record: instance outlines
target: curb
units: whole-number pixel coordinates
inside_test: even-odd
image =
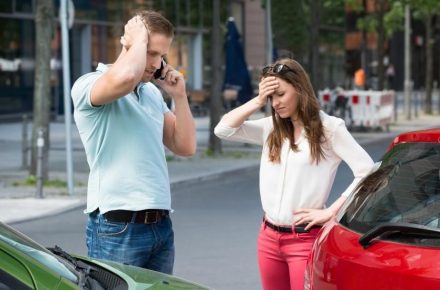
[[[81,208],[82,207],[86,204],[86,200],[82,199],[76,201],[71,204],[54,209],[55,210],[45,212],[41,214],[36,214],[21,218],[13,218],[0,221],[2,222],[9,225],[17,224],[25,222],[37,220],[48,217],[53,216],[70,211]]]

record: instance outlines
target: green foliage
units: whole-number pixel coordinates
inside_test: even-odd
[[[25,186],[36,186],[37,182],[37,180],[36,176],[32,175],[28,176],[25,180],[21,180],[15,181],[11,184],[16,187]],[[58,188],[66,188],[67,186],[67,182],[62,180],[56,179],[52,179],[54,180],[47,180],[43,182],[43,186],[45,187]],[[78,186],[82,186],[84,185],[80,182],[76,182],[77,187]]]
[[[293,52],[294,58],[299,58],[304,57],[308,54],[310,45],[310,37],[311,13],[310,0],[278,0],[272,2],[272,27],[274,39],[274,47],[278,49],[284,49]],[[320,29],[320,42],[322,45],[336,47],[342,49],[344,36],[343,32],[345,24],[344,0],[326,0],[317,2],[321,5],[320,12],[320,25],[330,29]]]
[[[321,22],[324,24],[328,25],[337,26],[343,28],[345,24],[345,17],[344,0],[324,0],[326,1],[322,1],[322,15]]]
[[[400,2],[402,1],[394,1],[391,5],[391,7],[389,11],[385,14],[384,18],[384,22],[386,34],[389,37],[391,37],[392,33],[396,31],[402,30],[404,29],[404,25],[403,21],[404,17],[404,5]]]
[[[339,49],[344,49],[344,39],[345,17],[345,13],[344,0],[326,0],[322,1],[321,20],[321,26],[329,27],[335,29],[340,29],[340,33],[333,30],[320,30],[320,40],[321,44]]]
[[[403,29],[404,9],[405,2],[418,1],[423,2],[426,0],[387,0],[389,7],[385,12],[383,16],[385,33],[386,33],[386,37],[390,37],[396,31]],[[376,31],[379,21],[377,12],[372,14],[367,14],[364,16],[359,18],[357,22],[357,28],[360,30],[364,30],[370,32]],[[362,1],[354,0],[345,0],[345,3],[351,7],[355,11],[361,15],[366,11],[362,5]],[[374,0],[375,4],[377,4],[384,0]],[[439,1],[437,0],[431,0],[434,1]]]
[[[204,155],[208,157],[213,157],[215,156],[215,152],[211,149],[209,148],[205,150]]]
[[[176,26],[180,25],[182,26],[199,28],[200,27],[210,28],[212,25],[212,18],[213,12],[212,1],[208,1],[190,0],[186,1],[172,0],[165,0],[163,1],[153,1],[153,9],[163,11],[165,16]],[[227,6],[229,1],[220,1],[220,16],[221,22],[226,20],[229,15],[227,15]]]
[[[357,28],[360,30],[364,30],[368,32],[372,32],[375,31],[378,25],[378,21],[375,15],[368,15],[366,16],[358,19],[357,24]]]
[[[440,0],[388,0],[389,8],[384,15],[384,24],[387,37],[391,36],[393,32],[403,29],[404,13],[404,8],[406,4],[410,5],[414,17],[420,19],[424,19],[430,15],[436,14],[440,13]],[[375,31],[378,23],[377,19],[375,15],[366,15],[358,19],[357,25],[358,29],[368,31]],[[364,8],[362,6],[362,1],[354,0],[345,0],[345,3],[351,7],[355,12],[364,12]],[[376,2],[385,0],[375,0]]]
[[[439,14],[440,12],[440,1],[438,0],[409,0],[409,4],[413,13],[414,17],[420,19],[424,19],[429,17],[435,14]]]
[[[345,2],[352,10],[356,12],[360,12],[364,11],[364,9],[362,1],[356,0],[345,0]]]
[[[297,0],[279,0],[275,1],[272,1],[272,28],[274,39],[273,38],[274,47],[278,49],[285,49],[291,51],[296,57],[305,55],[307,51],[309,38],[309,32],[307,23],[309,22],[308,15],[310,15],[303,10],[308,8],[303,5],[303,1]]]
[[[386,33],[389,38],[393,32],[404,29],[405,5],[410,5],[411,11],[414,18],[423,20],[431,16],[436,14],[440,14],[440,0],[389,0],[390,8],[384,16],[384,21]],[[348,1],[356,1],[354,0],[345,0]]]

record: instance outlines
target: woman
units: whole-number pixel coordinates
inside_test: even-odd
[[[219,138],[263,145],[260,168],[260,192],[263,209],[265,213],[258,239],[258,259],[262,283],[264,290],[303,289],[305,264],[320,226],[334,217],[346,198],[373,166],[372,159],[353,138],[346,128],[343,120],[328,115],[321,111],[308,76],[299,63],[291,59],[281,59],[274,64],[263,69],[259,87],[259,95],[237,108],[226,114],[215,128],[215,133]],[[325,207],[335,176],[338,166],[343,159],[355,174],[353,182],[330,207]],[[263,108],[268,100],[272,106],[272,116],[247,122],[249,116]]]

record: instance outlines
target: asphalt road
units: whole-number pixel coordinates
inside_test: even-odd
[[[190,185],[175,189],[173,193],[173,206],[175,210],[172,216],[175,231],[176,249],[175,275],[198,282],[214,289],[261,289],[259,279],[256,257],[256,239],[262,215],[258,190],[258,171],[245,171],[239,175],[227,175],[215,180],[211,180]],[[84,239],[86,217],[82,212],[81,208],[52,217],[44,218],[25,223],[15,224],[14,227],[26,234],[41,244],[47,246],[59,245],[67,251],[82,254],[87,254]],[[343,163],[339,169],[332,191],[329,202],[333,202],[351,181],[352,175],[348,167]],[[392,139],[364,146],[375,161],[380,159]]]

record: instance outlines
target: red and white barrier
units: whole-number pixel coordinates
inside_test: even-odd
[[[350,90],[352,91],[339,91],[337,95],[342,95],[348,98],[347,111],[344,115],[347,126],[355,128],[361,128],[370,129],[383,128],[387,130],[392,120],[394,112],[394,105],[395,91]],[[335,110],[335,93],[327,89],[328,90],[319,91],[318,94],[322,109],[328,113],[332,114]]]
[[[318,98],[321,105],[322,110],[326,111],[324,112],[329,112],[330,108],[332,105],[333,98],[332,97],[333,94],[331,90],[327,89],[318,92]]]
[[[352,121],[353,127],[374,128],[372,129],[381,127],[387,129],[392,120],[394,111],[394,101],[395,95],[394,91],[364,91],[355,90],[351,91],[346,91],[346,96],[349,97],[349,101],[352,111]]]

